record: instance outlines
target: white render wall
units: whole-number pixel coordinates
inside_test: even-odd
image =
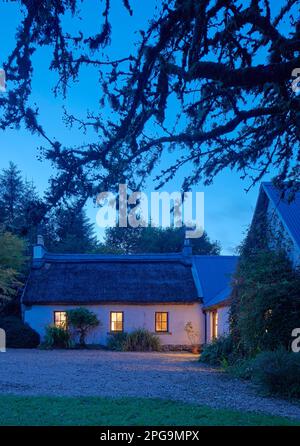
[[[218,336],[222,336],[227,334],[228,332],[229,334],[229,313],[230,307],[228,306],[224,306],[216,308],[216,310],[218,314]],[[211,342],[212,340],[212,311],[208,310],[206,314],[206,327],[207,343]]]
[[[87,343],[92,344],[100,344],[105,345],[110,328],[110,311],[124,312],[124,332],[129,332],[139,328],[144,328],[154,333],[155,331],[155,312],[169,312],[169,333],[162,334],[156,333],[161,339],[162,344],[167,345],[189,345],[190,343],[184,328],[187,322],[192,322],[194,328],[199,334],[199,344],[203,344],[205,339],[204,332],[204,316],[201,303],[178,305],[173,304],[141,305],[127,305],[123,304],[117,305],[86,305],[85,307],[97,314],[97,316],[101,323],[100,326],[93,330],[87,338]],[[24,321],[27,323],[40,334],[43,339],[46,325],[53,324],[54,318],[54,311],[65,311],[78,306],[66,305],[32,305],[34,306],[25,308],[24,315]]]

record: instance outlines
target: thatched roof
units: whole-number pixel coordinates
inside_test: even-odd
[[[75,304],[110,303],[191,303],[199,300],[193,278],[190,262],[181,254],[125,256],[99,255],[58,255],[46,253],[40,264],[36,264],[32,269],[24,292],[22,300],[25,305],[40,304]]]

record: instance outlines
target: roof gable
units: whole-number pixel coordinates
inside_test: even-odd
[[[286,199],[282,198],[280,190],[275,187],[272,183],[268,182],[262,183],[262,188],[266,194],[269,200],[272,202],[288,232],[300,250],[300,192],[295,193],[295,198],[290,204]]]

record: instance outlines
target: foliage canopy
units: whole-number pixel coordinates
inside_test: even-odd
[[[203,179],[207,184],[224,168],[238,169],[242,177],[249,176],[251,183],[257,182],[272,166],[277,184],[299,188],[299,135],[300,97],[291,87],[294,70],[300,67],[300,24],[297,0],[282,0],[280,9],[277,3],[269,0],[230,1],[184,0],[165,0],[158,2],[155,15],[151,17],[147,26],[138,33],[133,52],[116,61],[110,58],[112,24],[110,20],[111,0],[102,1],[103,22],[95,33],[84,34],[80,28],[75,36],[67,29],[65,18],[70,16],[75,28],[80,16],[79,8],[83,3],[76,0],[52,0],[45,2],[22,0],[19,3],[24,17],[18,28],[15,46],[3,66],[7,75],[9,92],[0,98],[0,107],[3,113],[0,123],[2,129],[23,124],[31,131],[42,135],[47,142],[43,156],[58,168],[58,177],[52,179],[48,202],[54,204],[65,195],[78,195],[84,201],[99,190],[106,190],[125,180],[135,191],[154,168],[168,149],[171,157],[169,165],[157,175],[158,187],[173,177],[179,169],[185,168],[184,190]],[[92,142],[68,148],[47,134],[39,123],[38,108],[30,103],[34,67],[33,55],[39,48],[50,49],[49,69],[56,73],[58,79],[53,93],[67,95],[69,86],[80,78],[84,66],[99,73],[100,93],[99,108],[82,116],[74,116],[66,111],[65,120],[68,125],[77,125],[83,130],[94,129],[96,134]],[[123,4],[129,14],[134,16],[134,2],[123,0]]]

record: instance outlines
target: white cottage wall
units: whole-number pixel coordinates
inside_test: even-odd
[[[163,345],[189,345],[189,340],[184,329],[187,322],[192,322],[195,332],[198,332],[198,340],[199,344],[203,344],[205,339],[204,326],[204,317],[201,303],[195,303],[193,304],[157,304],[137,305],[119,304],[87,305],[84,307],[96,313],[101,324],[88,335],[87,342],[91,344],[100,344],[105,345],[110,331],[110,311],[124,312],[124,332],[130,332],[139,328],[144,328],[154,333],[155,331],[155,312],[169,312],[169,333],[156,333],[159,337]],[[32,305],[34,306],[25,308],[24,315],[24,320],[43,337],[45,333],[45,327],[54,322],[54,311],[66,311],[69,309],[79,307],[75,305]]]

